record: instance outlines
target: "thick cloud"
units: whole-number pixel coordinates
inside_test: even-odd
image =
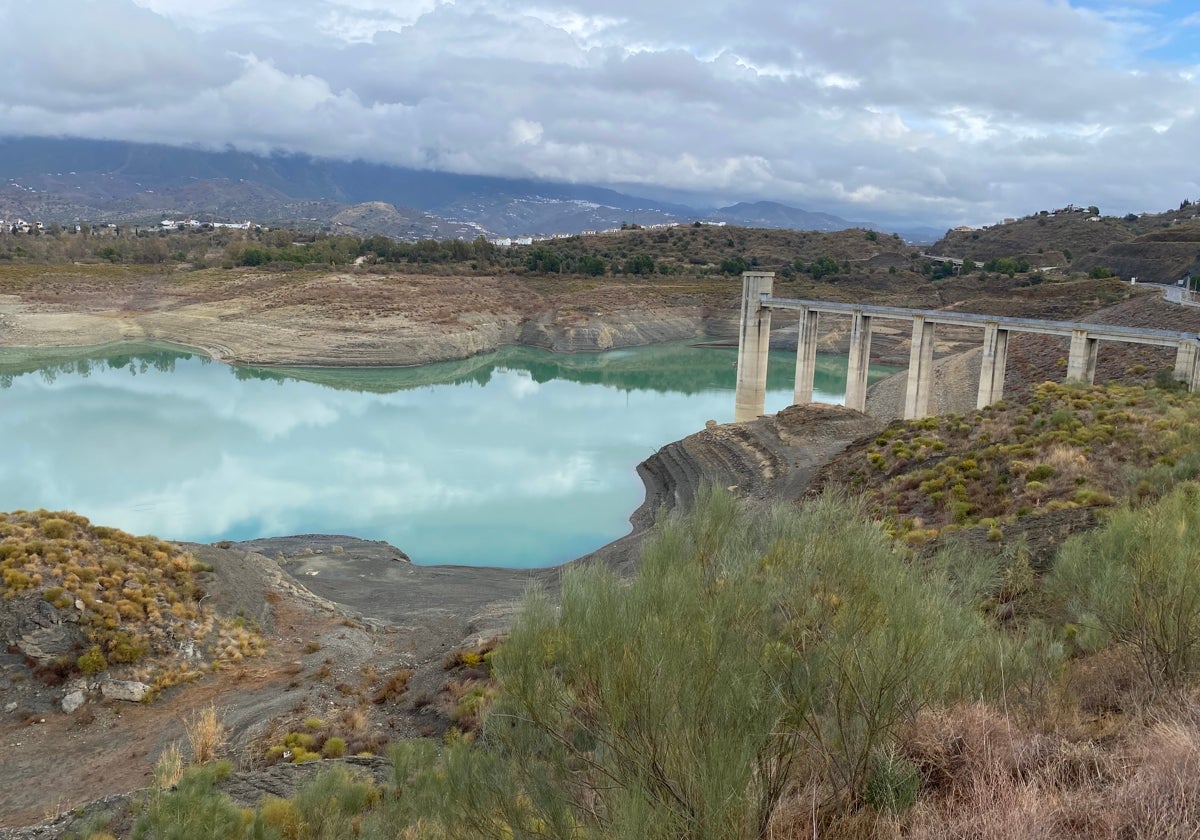
[[[104,0],[54,0],[0,13],[0,45],[15,81],[0,92],[0,127],[13,131],[291,150],[474,173],[511,174],[689,192],[717,201],[768,198],[860,218],[948,223],[979,222],[1069,202],[1099,204],[1108,212],[1161,208],[1200,193],[1193,157],[1199,138],[1200,62],[1185,35],[1197,31],[1190,4],[1103,0],[937,0],[900,4],[879,0],[804,0],[797,2],[594,0],[472,0],[396,3],[383,0]]]
[[[196,38],[155,14],[125,2],[81,2],[77,0],[43,0],[37,3],[12,4],[0,8],[0,55],[4,56],[6,70],[2,101],[7,105],[30,105],[53,112],[86,112],[138,104],[154,108],[235,79],[239,68],[223,54],[202,50]]]

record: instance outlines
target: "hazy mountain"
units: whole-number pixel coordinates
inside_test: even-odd
[[[360,235],[380,234],[396,240],[409,240],[427,238],[447,239],[456,238],[471,240],[481,235],[490,236],[492,232],[475,224],[452,221],[433,214],[409,208],[399,208],[383,202],[366,202],[342,209],[330,218],[330,225],[333,232]]]
[[[828,232],[862,226],[833,215],[808,211],[769,201],[760,201],[752,203],[740,203],[721,208],[709,214],[706,218],[711,221],[721,221],[738,226],[762,228],[824,231]]]
[[[0,139],[0,218],[17,215],[49,222],[112,221],[150,224],[169,216],[232,219],[306,228],[323,227],[409,238],[488,235],[544,235],[616,228],[625,222],[644,225],[705,219],[743,226],[828,231],[859,226],[838,217],[770,202],[742,203],[716,210],[647,199],[600,187],[418,170],[357,161],[339,161],[292,154],[256,155],[233,150],[217,151],[158,145],[76,139],[19,137]]]

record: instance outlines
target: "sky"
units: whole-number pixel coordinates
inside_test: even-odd
[[[861,220],[941,225],[980,224],[1069,204],[1098,205],[1104,213],[1162,211],[1200,195],[1200,2],[1195,0],[442,0],[3,0],[0,4],[0,133],[87,137],[303,153],[473,174],[509,175],[616,187],[635,194],[724,204],[742,200],[772,200]]]

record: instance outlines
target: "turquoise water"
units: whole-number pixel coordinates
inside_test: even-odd
[[[229,367],[177,349],[143,344],[45,355],[0,351],[0,509],[72,509],[101,524],[170,539],[204,542],[311,533],[346,534],[393,543],[419,563],[537,567],[570,560],[629,532],[628,517],[644,498],[635,466],[663,445],[703,428],[707,420],[731,421],[736,352],[677,343],[597,354],[560,356],[528,348],[512,348],[467,360],[412,368],[364,369],[264,369]],[[767,411],[777,411],[790,403],[795,354],[772,353]],[[844,391],[845,358],[821,358],[816,385],[822,401],[839,402]]]

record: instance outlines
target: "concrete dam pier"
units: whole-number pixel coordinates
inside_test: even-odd
[[[845,405],[860,412],[865,410],[873,320],[905,321],[912,323],[912,338],[903,416],[908,420],[929,414],[935,333],[938,324],[981,329],[983,349],[977,404],[979,409],[1002,399],[1009,335],[1013,332],[1057,335],[1070,339],[1066,380],[1093,384],[1100,341],[1176,347],[1174,377],[1194,392],[1200,385],[1200,337],[1192,333],[1070,322],[1049,321],[941,311],[781,298],[772,297],[774,272],[744,272],[739,338],[734,422],[752,420],[764,413],[772,311],[778,310],[798,313],[798,331],[794,402],[797,406],[812,403],[819,317],[823,314],[851,318],[850,343]]]

